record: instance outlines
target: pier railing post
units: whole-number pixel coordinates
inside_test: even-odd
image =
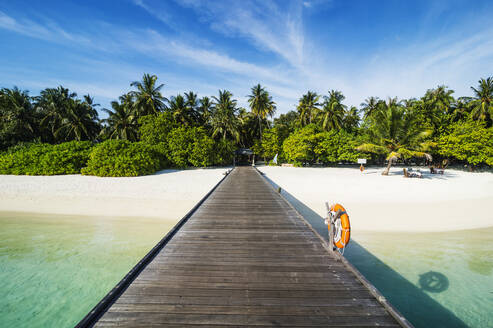
[[[334,236],[335,226],[333,222],[331,220],[329,223],[330,228],[329,231],[329,246],[331,251],[334,251]]]
[[[334,251],[334,235],[335,227],[333,221],[332,223],[332,219],[330,210],[330,206],[327,201],[325,204],[327,209],[327,214],[328,226],[329,242],[329,246],[331,251]]]

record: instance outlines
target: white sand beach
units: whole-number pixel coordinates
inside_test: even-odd
[[[424,174],[424,178],[404,178],[400,167],[392,168],[389,176],[381,176],[382,168],[369,168],[362,173],[356,168],[305,168],[283,167],[258,167],[263,173],[287,192],[321,216],[326,216],[324,201],[341,203],[349,213],[353,231],[405,231],[414,232],[462,230],[493,226],[493,173],[472,173],[449,169],[442,175]]]
[[[179,220],[222,178],[226,168],[212,168],[210,169],[164,170],[152,175],[137,177],[103,178],[99,177],[76,175],[52,176],[22,176],[0,175],[0,211],[13,212],[28,212],[58,214],[114,217],[143,217],[162,218],[168,220]]]
[[[349,212],[353,231],[449,231],[493,226],[493,173],[472,173],[447,169],[444,175],[425,175],[423,179],[407,179],[402,177],[402,168],[392,168],[390,176],[380,176],[382,168],[371,168],[362,173],[357,168],[314,168],[258,167],[265,175],[320,216],[325,216],[325,201],[342,203]],[[128,178],[104,178],[77,175],[57,176],[0,176],[0,211],[13,212],[27,212],[114,217],[148,217],[180,220],[221,178],[227,168],[210,168],[212,169],[165,170],[153,175]]]

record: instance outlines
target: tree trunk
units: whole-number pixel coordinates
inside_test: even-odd
[[[262,148],[262,125],[261,127],[262,123],[261,118],[262,117],[258,116],[259,120],[259,124],[260,138],[260,145]],[[264,163],[265,165],[266,160],[265,155],[265,151],[263,155]]]
[[[386,175],[386,177],[389,173],[392,163],[392,159],[389,159],[388,164],[386,168],[382,173],[382,175]]]
[[[262,117],[258,116],[259,120],[259,124],[260,138],[260,143],[262,140],[262,129],[261,122],[261,118]]]

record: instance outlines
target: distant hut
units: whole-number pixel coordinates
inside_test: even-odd
[[[246,148],[240,148],[234,151],[234,160],[233,164],[234,166],[239,165],[254,165],[255,163],[255,156],[254,152],[250,149]]]

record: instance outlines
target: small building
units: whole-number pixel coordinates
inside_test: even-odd
[[[255,156],[254,152],[250,149],[246,148],[240,148],[234,151],[234,158],[233,165],[236,166],[250,165],[254,165],[255,161]]]

